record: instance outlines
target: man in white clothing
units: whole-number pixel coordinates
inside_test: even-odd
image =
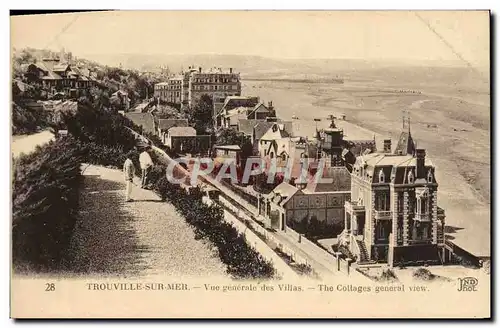
[[[135,167],[132,161],[133,153],[129,152],[126,157],[127,157],[123,167],[124,178],[126,183],[126,201],[129,202],[133,201],[131,198],[132,187],[133,179],[135,175]]]
[[[141,179],[141,188],[145,188],[146,187],[148,182],[147,179],[149,172],[153,165],[153,162],[148,152],[149,148],[151,147],[147,147],[139,156],[139,160],[142,172]]]

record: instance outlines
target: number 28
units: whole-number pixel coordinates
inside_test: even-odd
[[[45,286],[46,286],[45,291],[55,291],[55,284],[53,283],[46,283]]]

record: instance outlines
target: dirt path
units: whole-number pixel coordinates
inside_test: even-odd
[[[192,228],[175,212],[175,208],[169,203],[161,202],[157,195],[150,191],[133,186],[132,198],[136,201],[129,203],[124,202],[125,186],[121,171],[100,167],[90,166],[84,170],[84,187],[81,194],[81,217],[76,226],[70,249],[67,266],[69,271],[77,275],[83,275],[135,277],[139,276],[146,277],[158,275],[183,277],[210,276],[225,276],[225,269],[211,245],[202,240],[196,240]]]
[[[34,150],[35,150],[36,146],[45,144],[54,138],[54,136],[51,132],[47,131],[43,131],[38,133],[30,135],[13,136],[11,140],[11,152],[15,159],[22,154],[28,154]]]

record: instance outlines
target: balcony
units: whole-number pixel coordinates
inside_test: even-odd
[[[365,211],[365,206],[363,205],[358,204],[358,202],[356,201],[346,201],[345,204],[345,208],[348,213],[360,213]]]
[[[416,212],[415,215],[414,219],[415,221],[424,222],[429,222],[431,221],[430,216],[428,213],[422,213]]]
[[[392,213],[391,211],[387,211],[375,210],[374,211],[375,220],[391,220],[392,218]]]

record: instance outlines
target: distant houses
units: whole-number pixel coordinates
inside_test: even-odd
[[[49,98],[60,92],[69,98],[76,98],[86,94],[89,88],[95,86],[99,85],[95,74],[88,69],[79,67],[75,65],[60,61],[59,58],[45,58],[40,62],[32,63],[24,67],[25,71],[24,76],[27,82],[32,85],[36,85],[45,91]]]

